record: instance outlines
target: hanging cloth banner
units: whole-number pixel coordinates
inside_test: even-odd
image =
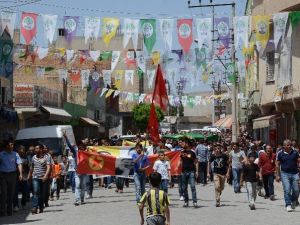
[[[119,90],[121,88],[124,74],[124,70],[116,70],[114,71],[115,75],[115,87]]]
[[[134,82],[134,70],[125,70],[125,85],[128,85],[129,81],[130,82],[132,86]]]
[[[188,98],[187,96],[182,96],[181,103],[182,101],[182,104],[184,107],[187,106]]]
[[[195,103],[196,107],[197,105],[201,105],[202,101],[202,96],[195,96]]]
[[[45,71],[45,67],[36,67],[36,76],[39,78],[44,79]]]
[[[199,49],[205,49],[207,54],[211,54],[212,50],[212,32],[213,26],[212,19],[210,18],[203,18],[199,19],[196,19],[196,26],[197,30],[198,42]]]
[[[71,42],[73,38],[76,34],[78,27],[79,21],[79,17],[77,16],[64,16],[63,18],[64,28],[66,33],[65,34],[65,38],[69,44]]]
[[[71,60],[74,56],[74,50],[66,50],[66,52],[67,62]]]
[[[274,31],[274,39],[275,49],[277,49],[278,44],[280,40],[284,37],[286,31],[287,23],[289,15],[289,13],[288,12],[284,12],[282,13],[278,13],[273,15]]]
[[[104,87],[111,86],[111,70],[102,70],[103,77]]]
[[[178,18],[177,23],[178,39],[181,46],[182,46],[183,50],[185,53],[188,52],[193,42],[192,24],[193,19],[179,19]]]
[[[82,88],[83,90],[86,86],[87,88],[89,84],[89,80],[90,70],[86,69],[87,70],[81,70],[81,80]]]
[[[174,19],[161,19],[159,20],[160,24],[160,30],[163,42],[165,47],[168,47],[169,50],[171,50],[172,46],[174,23]]]
[[[1,27],[0,34],[1,37],[6,28],[8,32],[9,33],[11,38],[13,38],[14,34],[14,29],[16,17],[16,13],[12,12],[1,11],[0,14],[1,24],[0,29]]]
[[[89,39],[93,40],[97,40],[98,34],[99,34],[100,26],[100,18],[98,17],[86,17],[85,20],[85,30],[84,34],[85,40],[85,44],[87,44],[87,42]]]
[[[38,15],[34,13],[28,13],[24,12],[22,13],[21,28],[21,32],[25,40],[26,45],[29,45],[33,38],[35,37],[37,29],[37,17]]]
[[[270,16],[253,16],[253,23],[254,29],[256,32],[256,44],[258,48],[259,52],[262,52],[265,48],[269,39],[270,35]]]
[[[127,68],[130,68],[131,66],[136,67],[136,65],[135,52],[130,50],[126,52],[125,59],[125,63]]]
[[[110,89],[107,88],[103,88],[99,97],[102,97],[105,93],[106,92]]]
[[[119,62],[119,58],[121,53],[120,51],[112,51],[111,66],[111,71],[113,71],[118,63]]]
[[[138,103],[143,103],[146,96],[146,94],[142,93],[144,94],[140,94],[138,101]]]
[[[119,90],[115,90],[114,93],[113,98],[114,98],[120,94],[120,91]]]
[[[100,86],[100,75],[97,71],[93,71],[91,75],[92,79],[91,78],[92,84],[92,88],[93,90],[97,90]]]
[[[160,61],[160,56],[161,58],[160,53],[159,51],[154,51],[156,52],[152,52],[151,57],[151,58],[153,62],[153,64],[157,66],[158,65]]]
[[[171,52],[177,55],[178,56],[178,60],[177,58],[176,63],[180,63],[179,64],[183,61],[183,50],[181,49],[177,50],[172,50]]]
[[[146,58],[145,60],[144,52],[142,51],[136,51],[136,59],[138,67],[144,72],[142,73],[146,73]]]
[[[216,31],[217,29],[218,37],[219,41],[223,44],[225,48],[228,48],[231,41],[230,33],[229,22],[229,18],[227,17],[223,17],[219,18],[215,18],[215,20],[214,20]]]
[[[227,78],[230,83],[235,83],[236,81],[235,65],[234,63],[228,63],[227,62],[226,67]]]
[[[206,66],[206,59],[207,57],[206,52],[206,48],[200,48],[202,49],[196,48],[195,49],[195,64],[198,69],[202,66],[204,69]]]
[[[300,11],[292,11],[294,12],[290,12],[289,15],[289,16],[292,26],[293,29],[296,28],[300,21]]]
[[[99,59],[100,55],[100,50],[96,50],[94,51],[89,51],[89,54],[90,56],[93,60],[95,62]]]
[[[56,15],[47,15],[41,14],[42,18],[44,27],[44,33],[46,38],[50,44],[52,44],[56,28],[57,20],[58,16]]]
[[[111,96],[114,91],[113,89],[109,89],[105,96],[105,98],[107,98]]]
[[[67,70],[65,69],[58,69],[59,80],[60,82],[68,80],[67,79]]]
[[[239,49],[242,50],[244,46],[245,47],[248,47],[248,37],[249,39],[248,33],[249,21],[249,17],[247,16],[243,16],[239,17],[234,17],[233,21],[235,42],[235,49]]]
[[[151,70],[147,70],[146,76],[147,74],[148,88],[150,89],[152,88],[154,80],[156,73],[156,69],[149,69]]]
[[[156,20],[154,19],[141,19],[140,21],[143,35],[144,37],[144,43],[149,54],[151,54],[153,48],[156,41]]]
[[[0,60],[1,64],[3,62],[5,66],[6,63],[7,65],[7,63],[11,58],[13,50],[13,42],[10,40],[2,40],[2,42],[0,44],[1,49],[0,50],[1,50],[0,55]]]
[[[139,20],[137,19],[126,19],[128,18],[124,19],[124,29],[123,44],[123,48],[126,48],[130,39],[132,39],[133,45],[135,50],[136,49],[137,49],[138,40],[138,36]]]
[[[47,48],[37,47],[36,50],[38,56],[40,60],[41,60],[47,56],[48,54],[49,49]]]
[[[72,85],[77,85],[75,86],[79,85],[81,78],[80,70],[73,70],[72,72],[71,70],[70,76],[70,80],[71,78]]]
[[[111,39],[115,37],[117,30],[119,26],[119,19],[117,18],[103,18],[102,21],[102,36],[103,40],[106,45],[110,45],[109,44],[111,40]]]

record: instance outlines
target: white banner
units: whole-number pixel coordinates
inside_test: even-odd
[[[74,50],[68,50],[70,49],[66,50],[67,62],[71,60],[74,56]]]
[[[248,47],[248,37],[249,39],[248,33],[249,21],[249,17],[247,16],[242,16],[240,17],[234,17],[233,22],[234,26],[235,48],[238,49],[243,49],[243,47]]]
[[[130,81],[131,85],[133,85],[134,77],[134,70],[125,70],[125,85],[129,85],[128,84]]]
[[[119,62],[119,58],[121,53],[120,51],[112,51],[111,66],[111,71],[113,71],[118,63]]]
[[[160,19],[160,30],[162,37],[163,42],[165,46],[167,46],[170,51],[172,48],[173,30],[174,23],[174,19]]]
[[[56,15],[43,15],[42,13],[42,17],[44,28],[44,34],[46,38],[49,42],[51,44],[52,44],[56,28],[57,20],[58,16]]]
[[[82,88],[83,90],[86,86],[87,88],[89,84],[89,80],[90,70],[88,69],[84,70],[81,70],[81,78]]]
[[[64,79],[66,82],[67,78],[67,70],[65,69],[58,69],[59,80],[61,83]]]
[[[202,105],[202,96],[195,96],[195,105],[197,106],[198,105]]]
[[[146,58],[145,60],[144,52],[142,51],[136,51],[136,59],[138,67],[143,71],[144,74],[146,71]]]
[[[146,72],[147,76],[148,86],[149,89],[152,88],[154,80],[156,74],[156,70],[155,69],[154,69],[147,70],[147,74]]]
[[[184,107],[187,106],[188,98],[187,96],[182,96],[181,100],[182,104]]]
[[[197,19],[196,20],[196,26],[198,42],[199,49],[203,48],[206,49],[206,54],[209,55],[211,54],[212,50],[212,32],[213,26],[212,19],[210,18],[199,18]]]
[[[115,90],[114,93],[113,98],[114,98],[120,94],[120,91],[119,90]]]
[[[100,26],[100,18],[98,17],[86,17],[85,20],[85,30],[84,34],[85,38],[85,45],[89,39],[97,40],[98,34],[99,34]]]
[[[39,59],[43,59],[44,58],[48,55],[48,50],[50,49],[46,48],[38,47],[36,49],[37,54],[39,58]]]
[[[100,95],[101,98],[104,94],[104,93],[108,91],[108,88],[103,88]]]
[[[36,76],[39,78],[44,79],[45,71],[45,67],[36,67]]]
[[[140,94],[139,99],[139,103],[143,103],[146,96],[146,94],[142,93],[144,94]]]
[[[107,86],[111,86],[111,70],[102,70],[103,80],[105,89]]]
[[[12,12],[1,11],[0,13],[1,25],[1,31],[0,35],[2,35],[6,27],[9,33],[12,39],[14,35],[14,28],[16,17],[16,13]]]
[[[139,20],[137,19],[126,19],[128,18],[124,19],[124,29],[123,34],[124,32],[123,41],[123,47],[126,48],[130,39],[132,39],[133,43],[134,49],[137,49],[138,40],[138,36]]]
[[[94,51],[89,51],[89,54],[90,56],[93,60],[95,63],[97,61],[100,55],[100,50],[96,50]]]
[[[289,12],[284,12],[282,13],[278,13],[273,15],[274,31],[274,39],[275,49],[277,49],[278,44],[280,40],[280,39],[284,37],[286,31],[287,23],[289,15]]]

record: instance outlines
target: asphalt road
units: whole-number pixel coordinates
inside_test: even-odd
[[[177,188],[170,189],[171,211],[171,225],[258,225],[262,224],[267,225],[300,225],[300,206],[293,212],[289,213],[285,210],[281,185],[276,187],[276,196],[277,200],[273,202],[258,196],[255,212],[248,209],[246,190],[242,188],[242,193],[238,194],[234,194],[231,186],[227,185],[224,192],[221,197],[221,202],[222,206],[219,208],[215,208],[214,191],[213,183],[206,186],[197,185],[197,192],[199,208],[182,208],[183,202],[179,201],[178,190]],[[94,198],[87,200],[87,204],[76,207],[73,205],[74,197],[70,191],[61,194],[61,198],[50,203],[50,207],[45,209],[44,213],[35,215],[31,215],[28,210],[21,210],[10,217],[5,217],[0,219],[0,224],[8,224],[59,225],[94,225],[98,224],[107,225],[140,225],[139,216],[135,200],[135,196],[133,184],[131,184],[129,188],[125,188],[124,193],[120,194],[114,192],[114,189],[101,189],[95,186],[94,194]]]

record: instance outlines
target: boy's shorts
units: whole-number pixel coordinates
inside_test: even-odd
[[[166,218],[164,216],[160,215],[153,215],[155,216],[151,216],[146,219],[147,225],[165,225]]]

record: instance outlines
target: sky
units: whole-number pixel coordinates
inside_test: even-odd
[[[58,15],[58,27],[62,27],[63,16],[80,16],[81,24],[79,28],[78,35],[83,35],[84,29],[84,17],[89,16],[110,17],[117,17],[121,19],[128,18],[172,18],[176,19],[181,18],[188,18],[211,17],[212,13],[210,8],[198,8],[188,9],[188,0],[0,0],[0,10],[8,10],[4,7],[10,7],[9,9],[15,10],[19,12],[17,18],[16,27],[20,27],[21,11],[32,12],[40,14],[49,14]],[[244,14],[246,0],[213,0],[213,3],[236,3],[236,15],[240,16]],[[38,22],[37,37],[32,43],[39,46],[46,47],[46,39],[43,34],[41,19]],[[224,7],[218,7],[215,12],[215,17],[231,16],[231,6],[226,6]],[[199,84],[199,86],[194,87],[193,91],[202,90],[209,90],[210,86],[207,84]],[[176,32],[174,29],[173,42],[173,49],[181,49],[177,40]],[[158,38],[153,50],[161,50],[163,47],[159,38],[159,31],[158,34]],[[191,5],[198,5],[200,1],[196,0],[190,0]],[[202,4],[209,4],[210,0],[202,0]],[[194,30],[194,36],[196,36],[195,28]],[[35,3],[28,3],[38,1]]]

